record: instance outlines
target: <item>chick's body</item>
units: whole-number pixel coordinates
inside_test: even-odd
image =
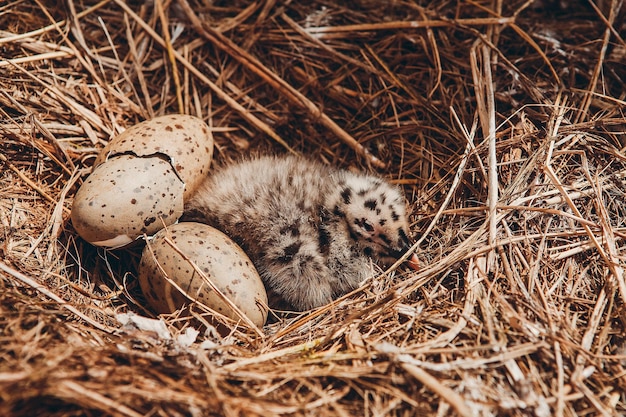
[[[398,256],[408,248],[407,227],[404,198],[397,188],[374,176],[334,169],[318,163],[294,156],[280,157],[267,156],[248,160],[228,166],[206,178],[186,208],[192,218],[209,224],[221,230],[242,246],[255,265],[269,291],[275,293],[295,309],[304,310],[320,306],[357,287],[360,282],[372,274],[370,259],[385,261]]]

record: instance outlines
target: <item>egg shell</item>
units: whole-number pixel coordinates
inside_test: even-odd
[[[171,313],[195,300],[236,321],[242,320],[239,316],[210,286],[194,268],[190,261],[231,301],[257,326],[262,326],[267,318],[267,294],[259,275],[249,258],[241,248],[227,236],[218,230],[205,224],[192,222],[181,222],[158,232],[144,249],[139,268],[139,283],[148,304],[158,313]],[[169,283],[169,279],[185,292],[186,296]]]
[[[71,214],[72,224],[81,237],[94,245],[109,247],[121,247],[133,241],[143,234],[152,235],[165,225],[174,224],[184,211],[183,193],[184,185],[174,171],[169,162],[158,156],[139,158],[132,155],[120,155],[95,168],[79,189],[74,199]]]
[[[188,115],[175,114],[157,117],[137,124],[129,128],[108,143],[95,160],[94,167],[101,165],[114,156],[124,154],[131,154],[141,157],[157,155],[163,155],[169,159],[176,172],[185,184],[184,199],[188,200],[208,171],[212,157],[214,144],[210,129],[204,121],[199,118]]]

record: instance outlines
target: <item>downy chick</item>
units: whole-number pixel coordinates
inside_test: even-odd
[[[265,156],[244,161],[226,167],[207,177],[187,205],[188,218],[210,224],[227,234],[244,249],[255,265],[269,292],[277,295],[297,310],[306,310],[321,306],[354,289],[365,279],[373,274],[369,259],[388,265],[409,249],[408,226],[404,198],[399,188],[376,176],[331,168],[320,163],[293,156]]]

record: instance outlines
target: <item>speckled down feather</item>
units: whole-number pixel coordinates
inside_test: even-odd
[[[279,157],[267,156],[248,160],[228,166],[208,176],[188,203],[186,209],[190,218],[207,223],[221,230],[242,246],[257,268],[268,290],[276,294],[296,310],[306,310],[329,303],[335,298],[358,287],[360,283],[374,273],[370,260],[386,263],[398,257],[409,248],[408,229],[404,198],[400,190],[377,176],[335,169],[316,162],[293,156]]]

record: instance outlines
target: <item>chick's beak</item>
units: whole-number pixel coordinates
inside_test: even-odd
[[[414,270],[419,270],[419,260],[416,254],[414,253],[413,253],[410,258],[409,257],[406,261],[407,266]]]

